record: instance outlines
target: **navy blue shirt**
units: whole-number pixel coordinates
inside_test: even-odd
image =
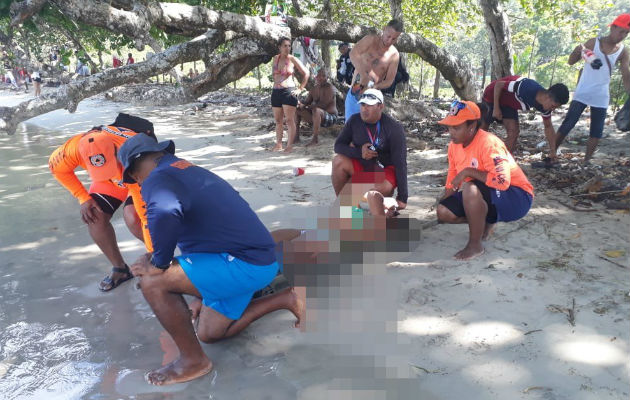
[[[274,253],[275,244],[269,232],[248,204],[232,186],[214,173],[167,153],[159,161],[157,166],[144,181],[141,187],[142,197],[146,203],[149,230],[154,249],[152,263],[157,266],[164,266],[171,262],[176,246],[185,254],[198,252],[205,253],[227,253],[246,262],[257,265],[268,265],[277,260]]]
[[[378,161],[385,167],[394,165],[397,184],[397,200],[407,203],[408,197],[407,174],[407,152],[405,132],[403,126],[384,112],[378,124],[366,124],[359,113],[351,116],[335,141],[334,152],[358,160],[362,165],[365,171],[383,171],[378,165]],[[378,145],[375,146],[378,153],[378,158],[366,160],[362,156],[362,146],[366,143],[371,141],[367,131],[378,138]]]
[[[500,81],[505,84],[501,93],[499,101],[501,106],[506,106],[517,110],[521,110],[525,111],[533,108],[542,113],[542,117],[546,119],[551,117],[551,110],[545,110],[541,104],[536,101],[536,94],[540,91],[545,89],[536,81],[528,78],[524,78],[517,75],[507,76],[491,82],[485,89],[483,95],[483,101],[488,103],[493,104],[494,100],[494,89],[496,82]]]

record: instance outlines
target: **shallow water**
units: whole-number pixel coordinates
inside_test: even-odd
[[[202,347],[215,363],[215,369],[210,375],[189,383],[160,388],[145,384],[143,374],[148,370],[159,366],[172,354],[173,347],[139,291],[130,282],[110,293],[99,293],[97,284],[109,270],[108,263],[91,240],[79,216],[78,204],[52,177],[47,167],[48,155],[71,135],[97,125],[113,121],[118,111],[135,113],[153,120],[159,138],[175,138],[179,153],[222,176],[235,186],[256,210],[266,206],[256,191],[270,189],[261,184],[242,157],[249,151],[261,151],[260,138],[244,135],[239,120],[214,121],[198,116],[186,116],[180,107],[150,109],[96,99],[82,101],[74,115],[60,110],[35,118],[20,126],[14,136],[0,135],[0,250],[2,266],[0,272],[0,399],[295,399],[348,398],[377,399],[434,398],[419,391],[419,383],[405,361],[405,345],[396,334],[397,289],[384,279],[384,267],[347,277],[342,276],[324,293],[311,293],[310,307],[317,309],[317,317],[307,333],[300,333],[291,327],[294,318],[287,312],[278,312],[259,320],[234,339]],[[112,219],[123,255],[128,263],[143,253],[143,247],[126,229],[119,211]],[[267,225],[286,225],[286,221],[303,216],[305,210],[298,207],[281,208],[260,216]],[[280,184],[275,172],[260,173]],[[256,116],[251,116],[251,126],[260,126]],[[8,104],[16,100],[3,98],[0,103]]]

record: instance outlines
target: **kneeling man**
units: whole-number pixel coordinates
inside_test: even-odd
[[[406,143],[404,129],[401,124],[383,112],[384,106],[382,93],[375,89],[367,89],[359,99],[360,113],[350,117],[336,140],[334,148],[336,154],[332,163],[332,182],[336,195],[340,194],[349,181],[353,184],[361,184],[358,200],[352,185],[348,185],[352,203],[348,205],[356,206],[367,189],[366,196],[372,215],[391,215],[396,211],[384,208],[384,197],[392,196],[394,189],[399,188],[396,199],[397,209],[405,209],[408,196],[407,180]]]
[[[299,318],[301,311],[300,303],[292,288],[251,302],[253,293],[269,284],[277,274],[278,266],[274,252],[275,244],[271,235],[244,199],[226,182],[216,175],[174,155],[174,144],[171,140],[158,143],[146,135],[138,134],[124,143],[119,152],[119,158],[124,167],[123,178],[125,182],[141,184],[142,197],[146,202],[149,231],[154,251],[141,257],[131,268],[134,275],[140,277],[143,295],[166,330],[172,337],[180,352],[179,358],[163,367],[147,373],[147,379],[151,384],[161,385],[189,381],[212,371],[212,363],[204,353],[197,338],[208,343],[235,335],[261,316],[280,309],[290,310]],[[191,295],[203,300],[196,336],[183,294]],[[173,258],[176,245],[183,255]]]
[[[445,223],[467,223],[469,227],[469,238],[466,247],[455,254],[456,259],[467,260],[483,254],[482,240],[488,237],[497,221],[507,222],[517,220],[525,216],[530,209],[533,199],[533,188],[523,172],[517,164],[503,142],[498,137],[481,129],[481,115],[479,107],[471,101],[454,101],[448,116],[438,123],[447,126],[452,140],[448,148],[448,158],[449,166],[445,188],[445,193],[437,208],[438,221]]]

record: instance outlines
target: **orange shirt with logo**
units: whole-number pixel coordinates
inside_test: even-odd
[[[91,198],[90,193],[106,194],[124,201],[128,192],[132,198],[136,212],[140,218],[145,246],[149,252],[153,251],[149,233],[146,212],[146,207],[140,193],[140,188],[138,184],[122,184],[122,168],[119,168],[118,174],[106,182],[92,182],[89,192],[83,185],[74,172],[79,167],[87,169],[79,150],[79,141],[85,134],[95,132],[91,131],[73,136],[53,152],[49,159],[49,167],[55,179],[73,195],[82,204]],[[125,136],[107,133],[118,149],[127,140]],[[122,132],[127,136],[133,136],[137,133],[126,130]],[[108,126],[109,130],[120,131],[117,127]]]
[[[458,173],[467,168],[474,168],[488,174],[485,184],[489,187],[503,191],[507,190],[511,186],[519,187],[533,196],[533,187],[506,147],[503,141],[494,135],[483,130],[479,129],[471,143],[465,147],[461,144],[450,143],[448,149],[448,157],[449,167],[445,188],[453,189],[452,181]],[[467,177],[466,181],[474,180]]]

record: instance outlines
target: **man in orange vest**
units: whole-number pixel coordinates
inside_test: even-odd
[[[122,184],[122,167],[116,157],[118,150],[126,140],[141,131],[155,138],[152,123],[142,118],[120,113],[112,125],[95,127],[87,132],[73,136],[53,152],[49,160],[49,167],[55,179],[71,193],[79,202],[82,221],[87,224],[90,235],[113,266],[112,272],[101,281],[99,288],[103,291],[111,290],[133,277],[119,250],[114,229],[110,221],[115,211],[124,203],[123,210],[124,219],[130,231],[139,239],[144,241],[148,251],[153,251],[146,221],[146,214],[138,184]],[[87,170],[92,181],[88,191],[74,173],[77,166]]]

